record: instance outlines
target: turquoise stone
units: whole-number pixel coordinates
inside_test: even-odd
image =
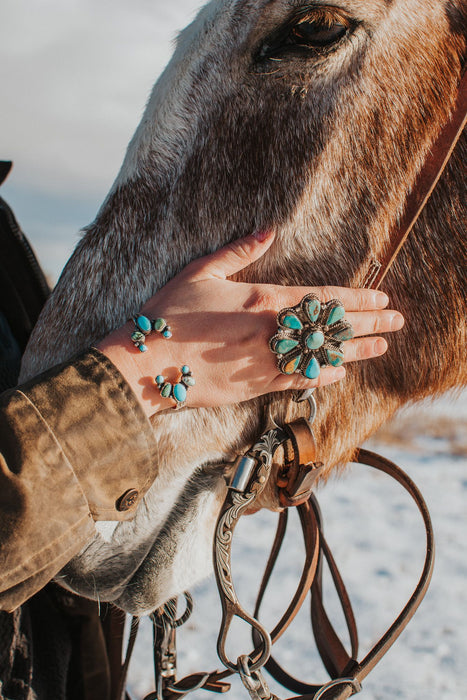
[[[306,303],[306,312],[311,322],[315,323],[317,320],[321,310],[321,305],[320,301],[316,299],[317,300],[311,300]]]
[[[162,318],[157,318],[153,323],[154,330],[159,331],[159,332],[163,330],[167,324],[166,325],[166,321]]]
[[[146,352],[148,349],[146,345],[142,343],[142,344],[139,345],[138,348],[140,352]]]
[[[174,385],[173,390],[173,396],[177,402],[181,403],[185,401],[187,396],[187,390],[185,386],[181,383],[178,383]]]
[[[276,341],[274,347],[275,352],[281,354],[285,354],[293,349],[298,346],[299,342],[296,340],[288,338],[284,338]]]
[[[294,314],[289,313],[284,315],[281,319],[281,323],[284,327],[292,329],[299,330],[303,328],[303,325],[299,318]]]
[[[335,333],[331,333],[332,337],[340,341],[346,341],[352,339],[354,336],[354,332],[352,327],[348,327],[341,330]]]
[[[136,324],[139,329],[145,334],[149,333],[152,329],[151,325],[151,321],[145,316],[141,315],[136,318]]]
[[[315,350],[319,348],[323,345],[325,339],[324,334],[320,331],[315,331],[309,335],[306,339],[306,343],[307,347],[311,350]]]
[[[131,335],[131,340],[135,343],[139,343],[144,342],[145,338],[145,334],[138,330],[134,331]]]
[[[185,375],[187,376],[183,376],[181,380],[187,387],[191,387],[195,385],[195,378],[190,375]]]
[[[162,387],[160,392],[162,397],[166,398],[170,397],[172,389],[172,387],[171,383],[167,382],[162,386]]]
[[[326,323],[328,326],[333,324],[341,320],[345,316],[345,311],[344,307],[340,305],[335,305],[331,310],[328,315]]]
[[[281,365],[281,371],[285,374],[289,375],[293,374],[296,370],[298,366],[301,359],[301,355],[298,355],[297,357],[291,360],[290,360],[286,363]]]
[[[181,368],[182,375],[183,374],[187,374],[191,371],[190,370],[189,366],[185,365]]]
[[[162,375],[158,375],[155,379],[157,385],[162,385],[164,382],[164,377]]]
[[[163,332],[163,336],[166,338],[171,338],[172,336],[172,332],[168,329]]]
[[[316,358],[313,357],[309,362],[305,370],[305,376],[310,379],[314,379],[318,377],[320,373],[320,366]]]
[[[337,367],[343,364],[344,360],[344,355],[340,350],[334,349],[333,350],[327,349],[326,354],[327,359],[330,365]]]

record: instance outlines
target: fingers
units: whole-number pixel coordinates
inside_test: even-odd
[[[295,390],[299,391],[311,388],[315,388],[328,385],[342,380],[345,376],[346,372],[345,368],[341,366],[336,368],[332,367],[326,367],[322,369],[318,377],[313,380],[308,379],[298,374],[288,375],[279,374],[268,387],[266,391],[278,391]]]
[[[380,356],[386,352],[388,345],[384,338],[374,337],[369,338],[364,338],[347,341],[344,344],[344,362],[351,362],[361,360],[369,359]]]
[[[319,298],[321,302],[327,302],[332,299],[336,299],[341,301],[346,311],[364,311],[384,309],[389,304],[389,298],[384,292],[368,289],[357,289],[346,287],[324,286],[322,287],[277,287],[276,290],[285,299],[281,307],[294,306],[300,302],[303,297],[307,294],[313,293]]]
[[[404,317],[399,312],[392,310],[379,310],[372,313],[364,312],[352,312],[346,315],[346,319],[351,323],[356,336],[363,336],[378,333],[384,333],[399,330],[404,326]]]
[[[224,279],[240,271],[261,257],[270,247],[274,239],[274,231],[258,231],[246,237],[233,242],[210,255],[204,257],[191,263],[186,269],[186,273],[192,281],[197,281],[211,278]]]
[[[279,375],[273,380],[272,387],[268,391],[302,390],[310,388],[323,386],[340,381],[345,377],[346,372],[344,367],[334,367],[328,366],[322,368],[318,377],[314,380],[310,380],[298,374],[288,375]],[[360,338],[344,342],[344,361],[345,363],[374,358],[382,355],[387,351],[388,345],[385,339],[380,337],[373,337],[369,338]]]
[[[346,311],[362,311],[383,309],[389,304],[389,298],[384,292],[368,289],[357,289],[342,287],[325,286],[317,288],[314,291],[321,301],[326,302],[332,299],[337,299],[341,301]]]

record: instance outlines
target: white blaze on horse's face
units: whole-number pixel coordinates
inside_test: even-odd
[[[294,13],[298,16],[303,13],[303,8],[326,7],[326,3],[305,3],[268,0],[253,2],[242,0],[213,0],[199,12],[195,20],[179,34],[176,49],[172,59],[154,87],[142,120],[130,144],[120,173],[113,188],[124,185],[141,176],[143,164],[156,153],[160,176],[164,173],[173,178],[177,173],[194,143],[200,127],[228,93],[252,68],[249,42],[252,33],[265,36],[268,25],[272,31]],[[365,5],[386,6],[383,0]],[[338,7],[339,3],[333,2],[332,7]]]
[[[371,257],[379,255],[436,134],[453,107],[466,44],[467,7],[464,0],[212,0],[179,36],[174,56],[155,87],[112,190],[72,256],[35,329],[23,363],[22,380],[78,352],[130,318],[154,292],[191,260],[257,228],[274,227],[278,235],[268,254],[244,273],[244,278],[278,284],[356,284]],[[249,447],[264,424],[260,400],[211,411],[185,411],[153,421],[158,450],[155,482],[133,520],[104,531],[62,572],[61,583],[89,596],[116,602],[128,611],[141,614],[186,588],[210,568],[210,541],[225,487],[220,464]],[[404,402],[453,387],[465,380],[460,310],[464,303],[465,269],[459,262],[465,254],[461,171],[463,140],[429,206],[388,280],[392,303],[406,315],[406,329],[391,340],[391,351],[382,359],[351,368],[344,383],[320,392],[316,428],[320,458],[331,468],[346,461],[357,446]],[[427,275],[426,266],[442,261],[443,275]],[[289,398],[276,402],[279,417],[285,413]],[[53,336],[67,338],[67,345],[49,342]],[[438,314],[442,298],[451,313]]]
[[[143,117],[130,144],[120,173],[115,183],[114,188],[122,185],[140,176],[142,171],[141,167],[151,154],[157,153],[160,175],[174,176],[179,169],[181,161],[193,143],[198,129],[198,122],[204,118],[213,94],[216,90],[216,85],[210,84],[205,96],[207,98],[205,104],[193,100],[193,85],[194,79],[202,65],[209,61],[209,54],[224,43],[231,18],[230,10],[239,2],[226,0],[213,0],[202,9],[195,20],[178,35],[176,50],[170,62],[158,80],[152,92]]]

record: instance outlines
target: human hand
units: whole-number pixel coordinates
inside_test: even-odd
[[[280,309],[296,305],[303,296],[312,292],[323,302],[335,298],[341,300],[346,310],[346,318],[353,326],[355,338],[344,342],[344,362],[368,359],[382,354],[388,349],[385,339],[371,334],[389,332],[402,328],[404,321],[400,312],[386,309],[389,299],[384,293],[373,290],[332,287],[291,287],[237,282],[227,279],[264,255],[274,240],[273,233],[259,233],[231,243],[213,254],[194,261],[149,300],[140,311],[150,318],[163,317],[172,328],[173,337],[167,341],[155,332],[147,336],[148,352],[142,353],[129,341],[134,324],[128,324],[112,334],[98,346],[122,372],[136,393],[147,415],[175,405],[172,399],[163,399],[154,381],[155,375],[162,375],[172,383],[179,381],[181,366],[188,365],[197,383],[188,390],[187,406],[210,407],[244,401],[266,393],[291,389],[299,390],[333,383],[345,377],[345,367],[324,367],[317,379],[311,380],[297,374],[283,375],[277,370],[276,357],[269,348],[268,341],[277,329],[277,314]]]

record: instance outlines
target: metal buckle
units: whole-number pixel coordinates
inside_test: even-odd
[[[350,678],[342,678],[336,679],[327,683],[314,695],[313,700],[320,700],[327,691],[332,688],[336,687],[340,685],[351,685],[353,690],[352,695],[353,695],[361,691],[362,687],[360,683],[357,679],[348,677]]]

